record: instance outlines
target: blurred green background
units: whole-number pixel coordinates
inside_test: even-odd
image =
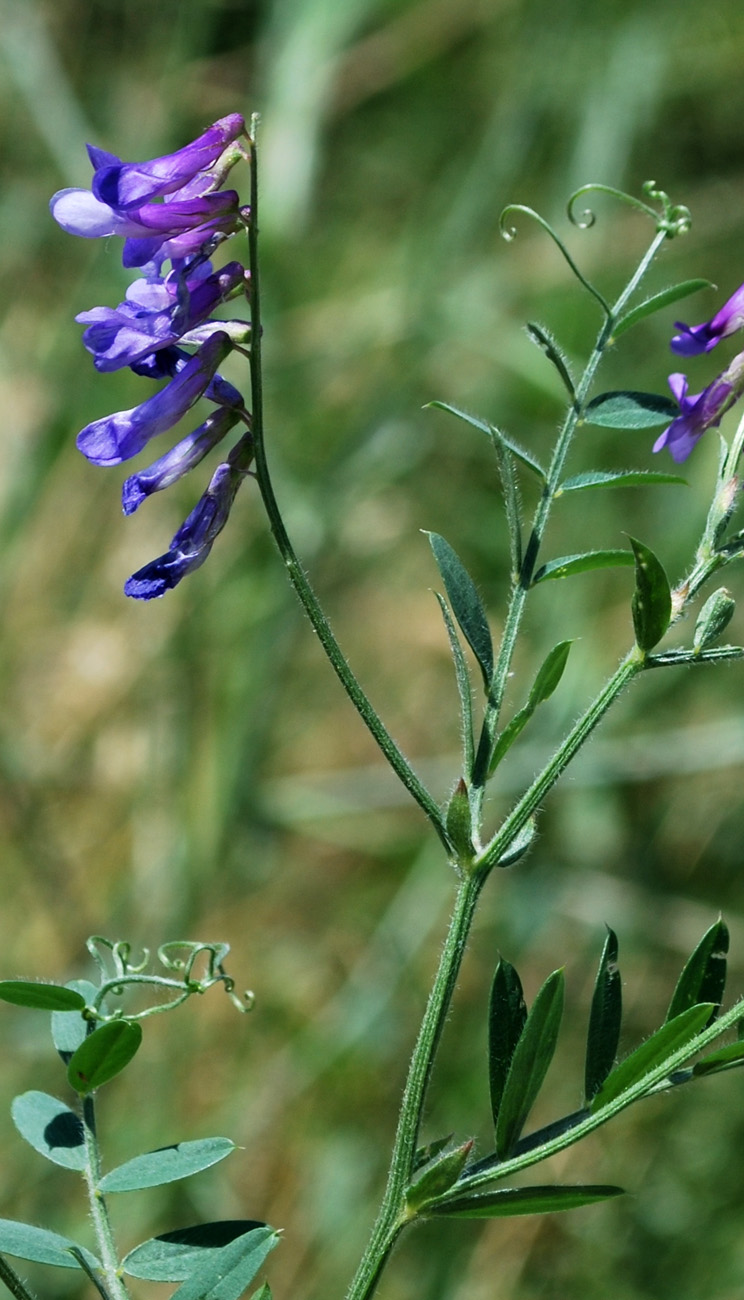
[[[152,946],[178,936],[229,940],[235,977],[257,993],[256,1010],[243,1021],[216,992],[190,1010],[152,1024],[137,1064],[101,1097],[108,1163],[183,1138],[224,1132],[245,1147],[228,1164],[172,1190],[115,1203],[122,1244],[205,1217],[261,1217],[288,1231],[268,1270],[277,1296],[341,1294],[375,1211],[406,1061],[442,937],[453,883],[422,818],[387,775],[290,595],[250,482],[208,564],[163,601],[140,606],[120,594],[127,574],[163,550],[203,487],[200,471],[126,521],[118,508],[122,474],[88,466],[73,444],[84,423],[144,398],[132,374],[95,375],[73,314],[124,295],[119,245],[70,240],[48,218],[47,199],[58,187],[89,183],[85,140],[132,159],[176,149],[227,111],[262,112],[265,335],[271,461],[291,532],[354,667],[404,750],[442,797],[458,774],[456,696],[424,528],[445,534],[475,574],[499,629],[507,589],[505,534],[487,440],[424,404],[436,397],[488,416],[543,456],[560,417],[560,385],[521,325],[539,319],[580,359],[596,333],[597,314],[546,237],[525,223],[511,247],[497,237],[498,212],[508,200],[532,204],[560,226],[575,256],[609,295],[621,286],[652,233],[644,218],[602,200],[592,231],[570,230],[563,209],[570,190],[589,179],[638,191],[650,176],[693,211],[693,232],[665,249],[648,287],[702,274],[721,288],[684,304],[684,319],[704,320],[744,277],[744,11],[739,0],[563,0],[0,0],[0,324],[2,607],[1,974],[67,978],[87,973],[84,937],[94,931]],[[566,963],[569,993],[564,1040],[539,1111],[543,1121],[578,1104],[587,1007],[606,922],[620,933],[629,1049],[660,1021],[684,956],[721,908],[733,929],[732,992],[741,992],[744,957],[742,668],[652,674],[634,686],[543,814],[539,844],[525,863],[489,882],[435,1081],[426,1132],[489,1137],[484,1041],[487,988],[499,950],[518,966],[529,996],[553,967]],[[622,1183],[632,1194],[610,1205],[549,1218],[421,1228],[399,1249],[381,1295],[453,1300],[732,1300],[744,1291],[743,1079],[735,1072],[646,1105],[542,1171],[541,1178]],[[539,712],[493,801],[497,816],[630,643],[630,573],[620,570],[541,587],[533,597],[511,702],[517,708],[539,660],[557,639],[580,637],[558,694]],[[547,543],[553,556],[640,535],[679,577],[702,522],[717,460],[712,436],[685,467],[690,487],[587,495],[557,504]],[[86,1235],[86,1215],[65,1174],[27,1152],[2,1105],[0,1213]],[[38,1018],[6,1008],[0,1093],[65,1086]],[[665,390],[673,308],[626,335],[604,369],[603,386]],[[651,456],[652,434],[585,430],[570,467],[674,467]],[[75,1274],[38,1273],[42,1296],[84,1296]],[[689,363],[693,392],[712,377],[718,357]]]

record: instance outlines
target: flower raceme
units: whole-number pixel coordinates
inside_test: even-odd
[[[687,377],[677,372],[669,376],[669,386],[680,407],[680,413],[656,440],[653,449],[655,453],[666,447],[677,462],[682,462],[687,458],[701,437],[709,428],[718,427],[723,416],[744,392],[744,353],[739,353],[731,362],[703,391],[696,395],[689,395]],[[681,322],[675,324],[680,333],[672,338],[670,346],[678,355],[691,356],[709,352],[723,339],[744,328],[744,285],[741,285],[711,320],[695,326],[689,326]]]
[[[87,146],[94,173],[90,189],[63,189],[49,202],[53,217],[65,231],[86,238],[123,237],[122,264],[127,268],[141,268],[143,277],[132,282],[118,307],[94,307],[75,318],[86,326],[82,337],[98,371],[109,372],[128,366],[136,375],[168,383],[135,407],[95,420],[79,433],[76,445],[94,465],[114,466],[139,454],[151,439],[171,429],[202,397],[216,406],[203,422],[145,469],[131,475],[124,484],[122,497],[124,512],[131,515],[148,496],[173,484],[198,465],[239,422],[245,429],[223,463],[214,471],[208,488],[172,540],[169,551],[133,575],[124,586],[127,594],[143,600],[159,596],[204,562],[227,519],[233,501],[252,461],[250,421],[242,395],[216,371],[234,347],[244,348],[251,337],[247,321],[213,319],[216,309],[247,290],[248,271],[236,260],[214,270],[210,259],[218,245],[246,228],[251,217],[235,190],[222,188],[233,166],[247,157],[245,122],[238,113],[215,122],[183,149],[144,162],[128,163],[103,150]]]

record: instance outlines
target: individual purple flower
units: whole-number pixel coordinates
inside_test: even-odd
[[[692,396],[688,395],[688,382],[685,375],[677,373],[669,376],[669,385],[680,406],[680,415],[667,427],[654,444],[653,451],[657,452],[666,447],[675,461],[681,462],[686,459],[707,429],[718,426],[723,416],[733,405],[744,390],[744,353],[740,353],[732,362],[727,369],[699,394]]]
[[[50,201],[50,211],[55,220],[68,233],[86,238],[102,238],[114,235],[145,241],[157,248],[167,240],[176,238],[206,224],[212,229],[230,233],[241,225],[238,194],[233,189],[192,197],[179,202],[145,204],[125,210],[119,210],[103,202],[87,189],[69,188],[56,192]]]
[[[225,150],[245,132],[245,123],[241,114],[231,114],[214,123],[200,136],[188,145],[173,153],[140,163],[125,163],[116,157],[92,146],[88,146],[89,155],[95,170],[92,185],[93,192],[97,199],[113,208],[125,209],[136,207],[146,201],[169,194],[183,187],[199,173],[205,172],[216,164]],[[214,183],[210,186],[205,178],[206,188],[215,188]]]
[[[221,407],[210,415],[203,423],[147,468],[127,478],[122,487],[122,507],[126,515],[133,514],[148,496],[169,487],[202,461],[207,454],[221,441],[240,418],[240,413],[228,407]]]
[[[83,333],[83,344],[93,355],[96,369],[105,373],[132,364],[153,351],[168,347],[208,319],[215,308],[243,283],[245,272],[241,263],[232,262],[217,272],[212,272],[208,262],[183,275],[174,272],[164,279],[138,279],[127,289],[126,300],[116,308],[97,307],[77,315],[76,320],[89,326]]]
[[[676,326],[682,333],[673,337],[670,347],[679,355],[690,356],[710,351],[719,341],[744,328],[744,285],[741,285],[711,320],[695,326],[689,326],[681,322],[676,322]]]
[[[137,407],[96,420],[83,429],[77,439],[78,449],[93,463],[104,466],[115,465],[139,453],[152,437],[174,426],[198,399],[204,394],[220,363],[232,348],[226,333],[218,332],[190,359],[166,387]]]
[[[162,596],[180,582],[182,578],[203,564],[210,552],[215,539],[226,523],[236,492],[246,473],[226,462],[218,466],[206,491],[172,540],[168,551],[139,570],[126,581],[125,594],[138,599],[148,600]]]

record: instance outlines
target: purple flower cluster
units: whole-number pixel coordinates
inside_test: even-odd
[[[236,191],[221,188],[232,167],[246,155],[244,119],[233,113],[215,123],[190,144],[174,153],[140,163],[126,163],[102,150],[87,146],[94,172],[91,189],[64,189],[53,196],[50,206],[53,217],[67,232],[88,238],[124,237],[123,266],[142,270],[117,308],[96,307],[75,318],[87,326],[82,337],[98,371],[107,372],[128,366],[140,376],[169,382],[138,406],[94,421],[79,433],[76,445],[93,464],[114,466],[137,455],[157,435],[173,428],[202,396],[216,406],[201,424],[147,468],[130,476],[123,485],[123,512],[131,515],[148,495],[170,486],[195,466],[241,421],[247,429],[212,476],[209,487],[172,540],[168,551],[133,575],[124,586],[128,595],[145,600],[160,596],[203,563],[227,519],[232,502],[252,460],[250,421],[242,395],[216,371],[233,348],[247,344],[251,327],[243,320],[213,320],[213,313],[222,304],[246,291],[248,272],[237,260],[215,270],[209,260],[218,245],[246,226],[250,218]]]
[[[666,446],[677,463],[685,461],[706,429],[718,426],[723,416],[744,392],[744,351],[698,395],[688,395],[688,381],[684,374],[676,373],[669,376],[669,385],[680,408],[680,413],[655,442],[653,450],[658,451]],[[744,286],[742,284],[711,320],[693,327],[677,321],[676,327],[681,332],[674,336],[671,343],[672,350],[681,356],[691,356],[709,352],[719,341],[744,328]]]

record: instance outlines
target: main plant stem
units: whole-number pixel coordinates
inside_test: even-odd
[[[129,1300],[129,1294],[119,1271],[119,1263],[111,1224],[105,1199],[98,1186],[101,1178],[100,1155],[96,1130],[95,1107],[93,1097],[89,1095],[83,1099],[83,1129],[86,1158],[84,1172],[91,1214],[108,1293],[112,1300]]]
[[[414,1164],[425,1097],[435,1057],[461,966],[478,898],[486,874],[465,876],[460,882],[451,919],[434,981],[411,1059],[401,1104],[386,1187],[377,1220],[348,1293],[347,1300],[367,1300],[372,1294],[399,1234],[410,1217],[406,1205],[406,1194]]]

